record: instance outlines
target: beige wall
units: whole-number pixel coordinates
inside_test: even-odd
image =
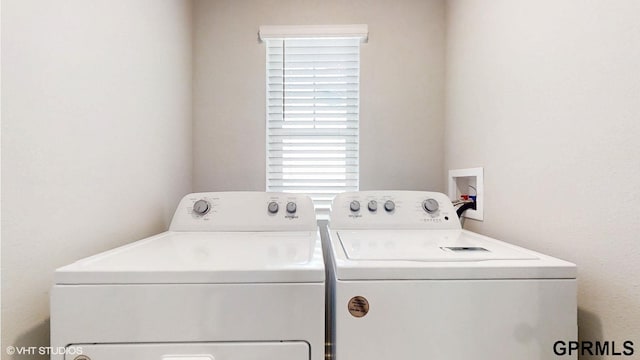
[[[233,0],[201,1],[194,2],[195,23],[194,62],[194,190],[265,190],[265,47],[258,40],[257,32],[260,25],[346,24],[363,23],[369,26],[369,42],[363,45],[361,51],[360,189],[429,189],[444,190],[442,155],[443,141],[444,1],[403,0],[399,1],[376,0],[358,1],[328,0],[287,0],[273,1],[255,0],[237,1]]]
[[[179,198],[191,189],[191,10],[188,2],[147,0],[52,1],[2,0],[2,356],[4,360],[6,346],[48,346],[49,291],[54,268],[81,258],[166,229]]]
[[[465,227],[578,263],[579,273],[579,330],[581,340],[615,340],[620,347],[623,340],[640,340],[640,157],[640,1],[630,0],[576,2],[569,0],[520,1],[506,0],[451,0],[447,4],[446,168],[485,166],[485,222],[468,221]]]

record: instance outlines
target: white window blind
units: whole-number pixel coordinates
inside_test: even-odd
[[[318,215],[327,214],[333,198],[339,192],[358,190],[359,74],[360,38],[290,38],[290,39],[266,39],[267,55],[267,191],[278,191],[308,194],[313,199]]]

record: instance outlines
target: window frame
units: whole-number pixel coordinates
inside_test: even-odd
[[[303,188],[297,191],[292,191],[295,189],[286,189],[286,185],[274,185],[272,179],[273,172],[270,170],[272,165],[270,156],[273,151],[284,151],[285,146],[282,146],[283,150],[273,150],[272,145],[272,140],[274,136],[270,131],[274,129],[272,126],[274,121],[270,112],[270,104],[273,99],[270,95],[270,64],[274,63],[269,60],[270,52],[269,41],[282,41],[282,50],[283,54],[282,67],[282,79],[283,85],[282,94],[282,122],[286,121],[286,106],[285,88],[284,90],[287,69],[285,66],[285,61],[287,45],[286,41],[294,42],[320,40],[325,41],[333,39],[350,39],[357,47],[356,87],[355,91],[357,95],[354,106],[349,100],[348,93],[355,90],[348,90],[348,81],[344,83],[345,90],[340,90],[345,92],[345,103],[336,105],[336,107],[342,106],[346,109],[355,106],[355,134],[349,135],[349,121],[354,121],[349,119],[349,112],[345,110],[344,120],[338,120],[345,122],[345,130],[342,135],[339,130],[341,125],[335,123],[338,121],[332,121],[332,125],[326,125],[329,129],[327,133],[334,129],[335,135],[320,135],[328,137],[325,141],[337,140],[329,138],[332,136],[345,138],[345,145],[343,149],[339,150],[344,152],[345,163],[334,168],[343,168],[345,174],[344,181],[344,190],[328,189],[331,190],[337,190],[329,193],[331,199],[338,193],[345,191],[359,190],[359,178],[360,174],[359,163],[360,156],[359,152],[360,148],[360,77],[361,55],[361,42],[367,41],[368,29],[366,25],[343,25],[341,26],[316,26],[304,27],[296,26],[292,27],[284,26],[264,26],[260,28],[260,38],[264,41],[266,46],[265,53],[265,82],[265,98],[266,102],[265,107],[265,140],[266,144],[265,149],[265,187],[267,191],[273,191],[273,187],[280,187],[278,191],[287,192],[292,192],[306,194],[315,194],[314,204],[318,218],[326,218],[330,209],[331,200],[325,199],[321,201],[317,201],[317,193],[313,193],[314,189]],[[313,110],[310,123],[315,128],[318,124],[316,118],[316,109],[319,105],[314,95],[312,108]],[[312,172],[320,177],[318,184],[320,184],[324,181],[339,181],[342,179],[322,179],[321,171]],[[298,172],[299,184],[310,181],[317,180],[312,178],[306,178]],[[324,100],[327,104],[342,98],[335,98],[329,97]],[[317,84],[313,84],[311,90],[314,94],[318,92]],[[342,76],[346,77],[353,77],[347,69]],[[310,69],[311,76],[315,79],[319,76]],[[314,143],[312,141],[305,143],[309,146],[313,147]],[[349,137],[354,137],[356,142],[349,142]],[[335,151],[333,150],[319,149],[318,151]],[[322,140],[314,144],[316,145],[323,144]],[[294,135],[288,135],[283,131],[283,136],[296,136]],[[282,171],[279,173],[282,177],[280,181],[284,180]],[[355,158],[355,164],[348,163]],[[328,111],[332,105],[323,105],[328,107]],[[350,152],[356,156],[348,156]],[[348,171],[355,168],[355,172]],[[328,145],[324,148],[332,148]],[[333,125],[336,128],[329,128]],[[301,144],[305,144],[301,139]],[[327,142],[326,144],[332,144],[331,142]],[[321,148],[324,146],[315,146]]]

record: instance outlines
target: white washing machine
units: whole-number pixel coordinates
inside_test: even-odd
[[[152,360],[322,360],[324,356],[325,318],[325,275],[322,251],[313,205],[309,197],[292,194],[249,192],[221,192],[217,193],[196,193],[185,196],[179,204],[168,231],[79,261],[56,270],[51,296],[51,345],[56,353],[51,359],[114,360],[129,359]]]
[[[436,360],[524,360],[557,359],[552,347],[557,340],[576,341],[577,334],[576,265],[462,229],[449,197],[441,193],[400,191],[366,191],[339,194],[333,201],[326,247],[328,273],[329,315],[332,355],[334,360]]]

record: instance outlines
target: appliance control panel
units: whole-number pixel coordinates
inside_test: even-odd
[[[284,193],[252,192],[209,192],[188,194],[181,200],[175,213],[169,230],[174,231],[303,231],[307,230],[315,231],[317,227],[314,207],[311,199],[305,195]]]
[[[361,191],[359,192],[348,192],[339,194],[334,198],[330,215],[330,226],[335,229],[462,229],[454,207],[447,195],[437,192],[415,191]]]

